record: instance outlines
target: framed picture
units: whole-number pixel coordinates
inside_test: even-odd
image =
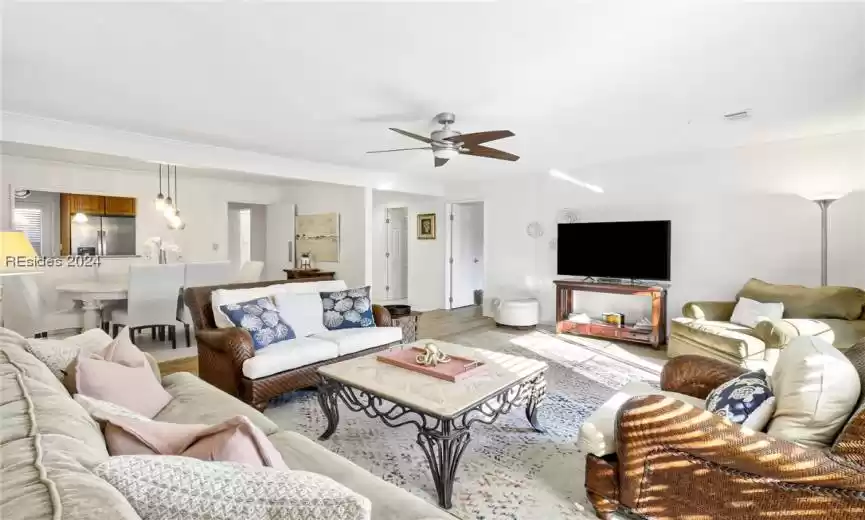
[[[297,257],[301,258],[305,253],[314,262],[339,262],[339,213],[327,213],[327,214],[297,215],[295,223]]]
[[[436,213],[429,213],[427,214],[418,214],[417,219],[417,239],[436,239]]]

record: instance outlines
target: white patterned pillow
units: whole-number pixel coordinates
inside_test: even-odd
[[[295,339],[296,335],[293,329],[280,315],[277,308],[269,296],[244,302],[228,304],[220,306],[220,310],[229,318],[234,325],[249,332],[253,341],[254,349],[258,350],[271,344],[291,339]]]
[[[143,520],[370,520],[371,504],[369,500],[327,477],[303,471],[283,471],[265,467],[257,468],[237,463],[204,461],[178,456],[152,456],[137,455],[111,457],[94,469],[94,473],[107,481],[122,493]]]
[[[97,352],[103,349],[114,340],[101,329],[95,328],[77,335],[61,339],[28,339],[28,345],[27,350],[47,366],[60,381],[64,380],[66,368],[74,361],[82,351],[88,353]]]
[[[328,330],[337,330],[341,329],[375,327],[374,315],[370,295],[370,286],[331,292],[320,292],[324,312],[323,317],[323,323]]]

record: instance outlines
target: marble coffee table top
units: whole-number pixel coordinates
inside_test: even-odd
[[[378,361],[377,353],[327,365],[318,369],[319,373],[328,378],[418,411],[445,418],[456,417],[468,409],[505,389],[532,378],[547,368],[547,364],[537,360],[429,339],[422,339],[410,344],[394,348],[402,349],[416,346],[421,347],[432,341],[444,353],[483,361],[485,366],[470,376],[456,382],[450,382]]]

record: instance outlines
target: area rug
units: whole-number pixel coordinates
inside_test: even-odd
[[[476,424],[471,429],[472,439],[458,469],[454,489],[452,514],[464,520],[539,520],[595,518],[586,500],[583,488],[585,455],[577,450],[577,437],[581,423],[620,387],[632,380],[642,380],[657,385],[658,374],[649,368],[608,356],[599,351],[547,333],[516,334],[495,329],[449,337],[448,341],[485,349],[544,360],[549,364],[547,397],[540,411],[540,419],[547,432],[542,434],[531,429],[522,410],[514,410],[491,425]],[[376,475],[436,505],[436,492],[425,457],[416,442],[416,429],[412,426],[391,429],[378,420],[350,411],[343,406],[340,411],[340,422],[335,434],[326,441],[317,441],[328,449],[345,457]],[[313,392],[299,392],[266,410],[266,415],[284,429],[298,432],[314,440],[325,430],[326,422]]]

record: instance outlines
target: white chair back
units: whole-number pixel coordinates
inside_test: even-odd
[[[195,287],[215,285],[230,283],[233,278],[233,268],[231,262],[227,261],[198,262],[185,264],[185,274],[184,287]]]
[[[260,261],[246,261],[241,267],[238,273],[237,279],[237,283],[252,282],[256,282],[260,281],[262,272],[264,267],[264,262]]]
[[[166,264],[164,265],[133,265],[129,267],[128,297],[127,304],[129,326],[140,326],[160,324],[170,324],[174,322],[177,311],[178,294],[184,283],[185,266],[181,264]]]
[[[134,265],[145,264],[146,260],[139,257],[109,258],[103,256],[100,260],[100,264],[96,269],[96,276],[98,281],[105,282],[125,282],[128,280],[130,267]]]

